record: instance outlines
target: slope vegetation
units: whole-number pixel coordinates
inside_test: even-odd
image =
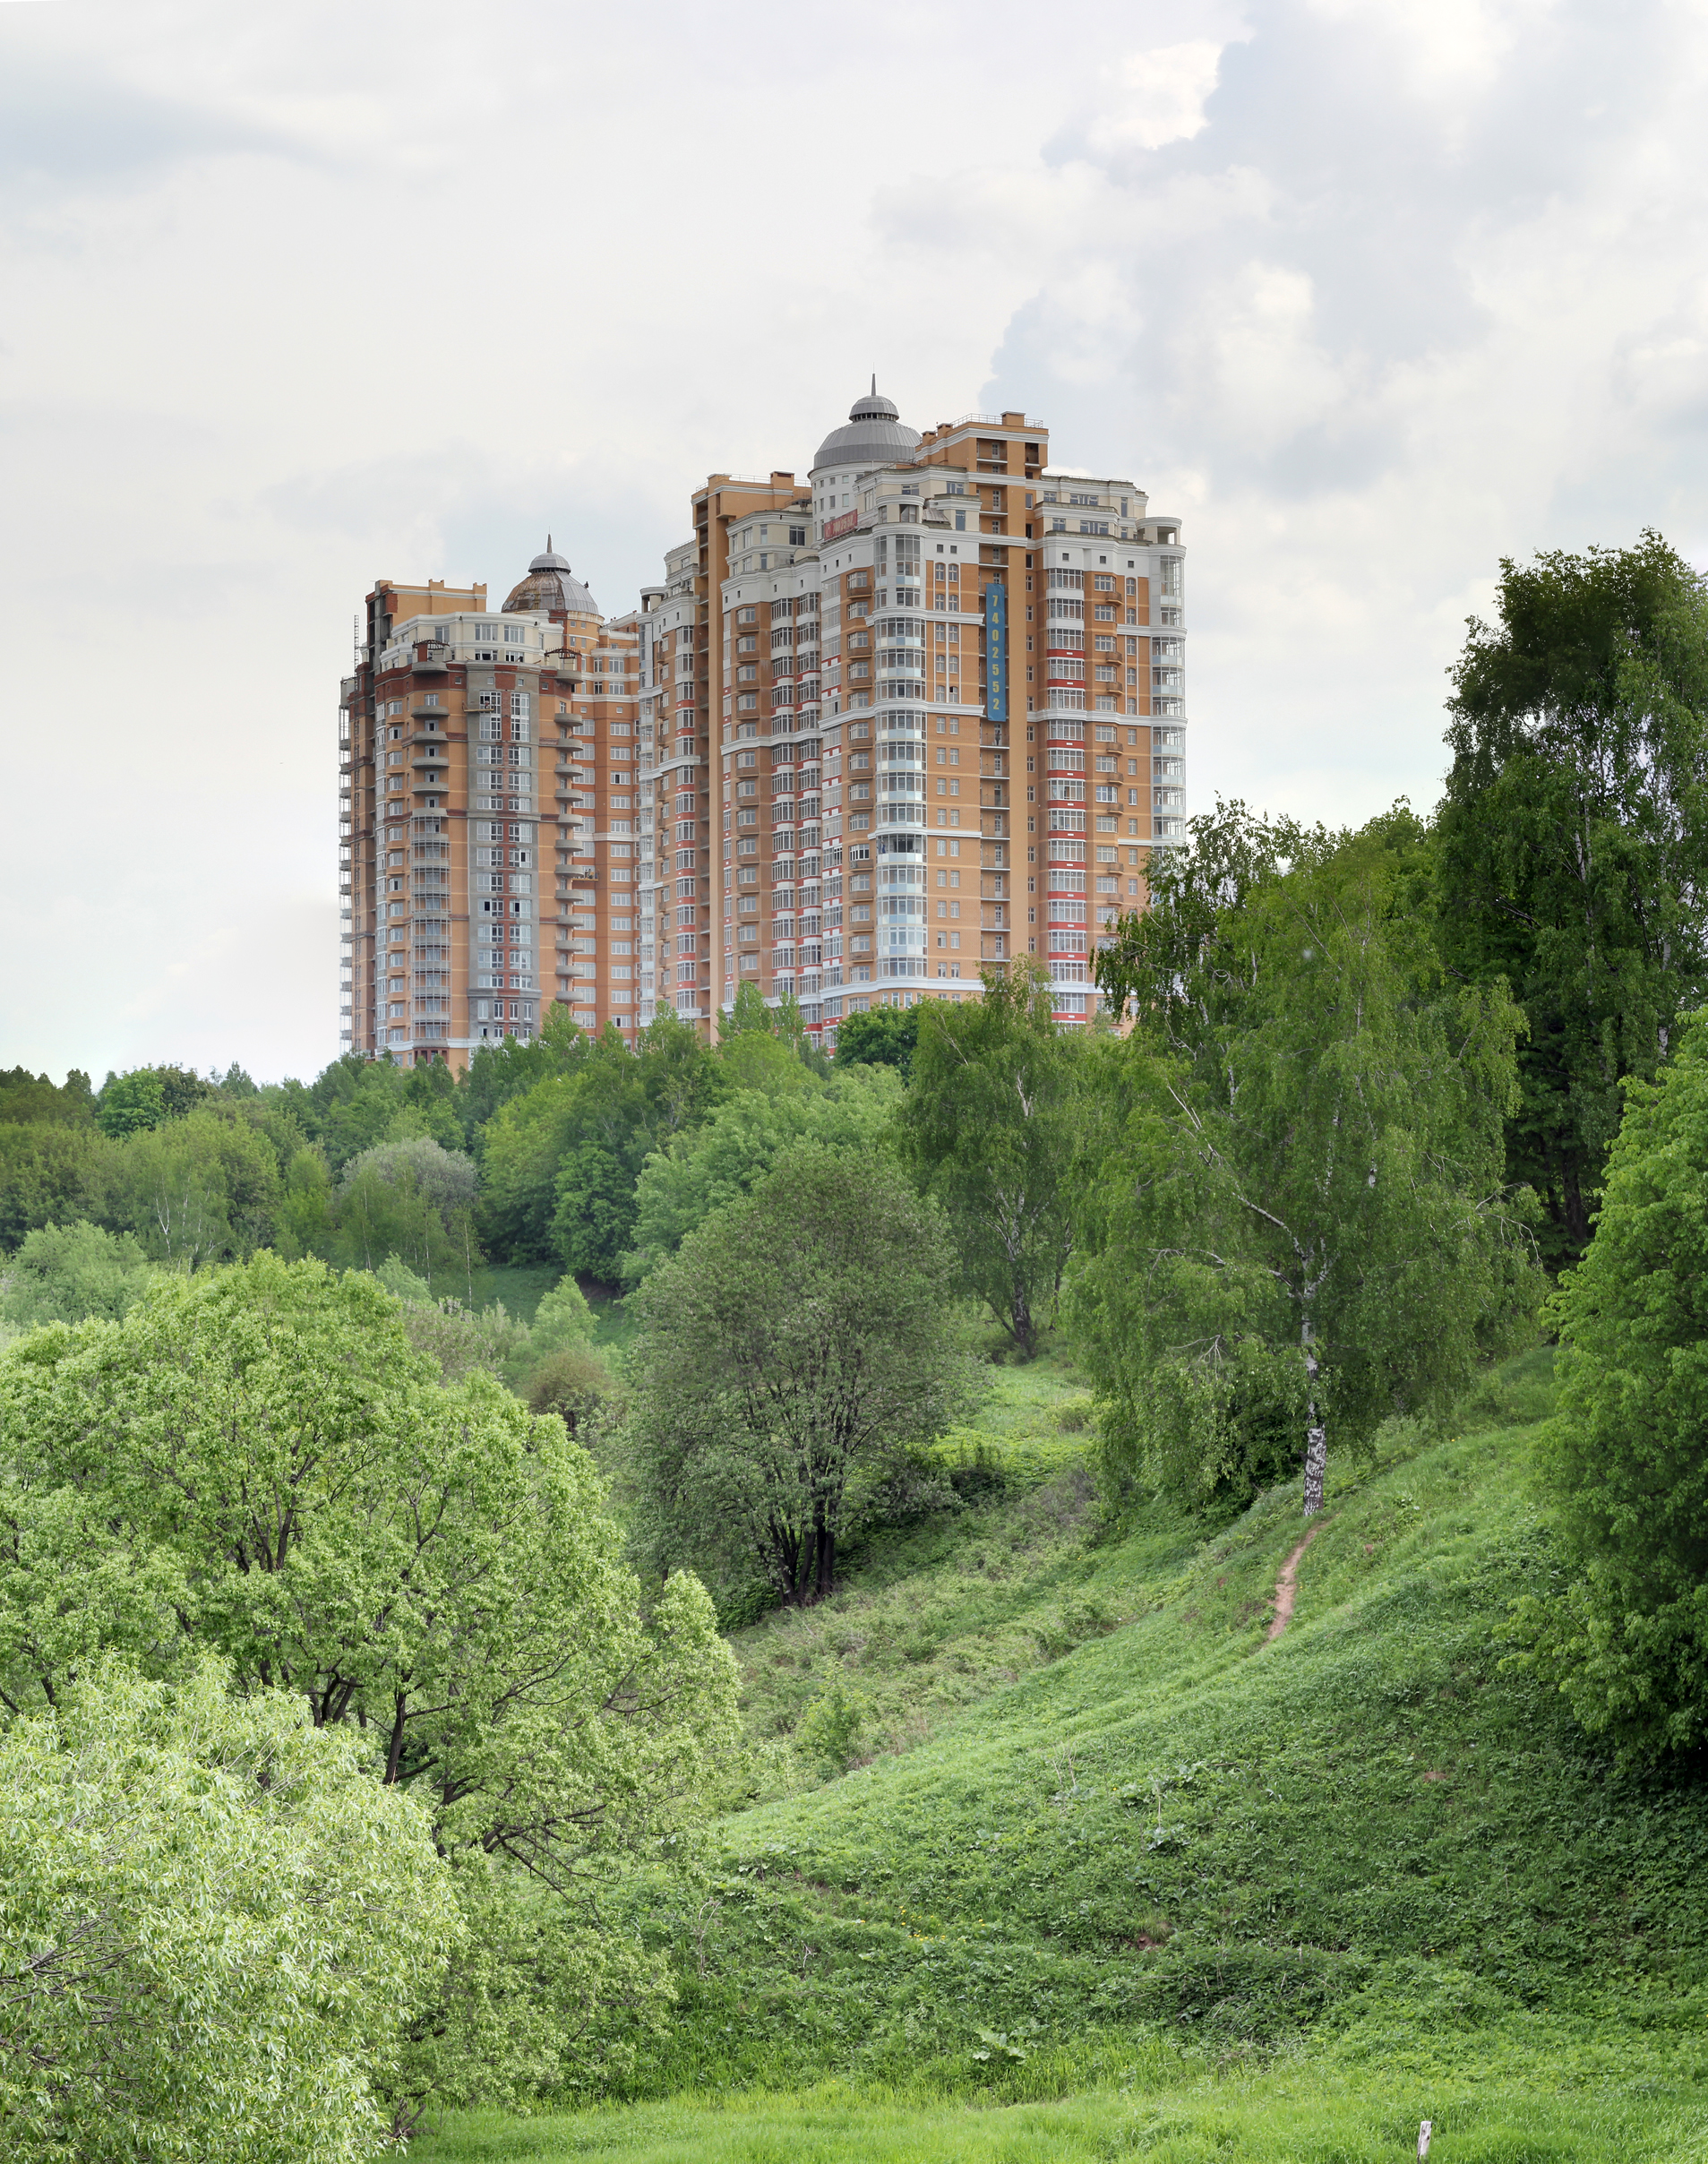
[[[1276,1491],[1214,1535],[1161,1512],[1119,1540],[1102,1538],[1082,1458],[1084,1394],[1038,1368],[1008,1379],[986,1413],[983,1467],[962,1446],[963,1508],[868,1547],[835,1603],[741,1633],[751,1729],[786,1736],[814,1696],[837,1685],[864,1723],[853,1771],[731,1818],[699,1905],[647,1919],[674,1944],[684,1980],[678,2016],[650,2066],[651,2092],[695,2100],[578,2119],[574,2152],[670,2156],[1059,2154],[1349,2158],[1406,2153],[1434,2100],[1438,2157],[1707,2155],[1697,2083],[1708,2079],[1708,1791],[1691,1777],[1628,1778],[1585,1748],[1558,1702],[1510,1664],[1503,1622],[1515,1595],[1549,1586],[1550,1559],[1524,1486],[1532,1420],[1547,1409],[1546,1354],[1503,1370],[1448,1438],[1390,1433],[1373,1467],[1340,1470],[1326,1525],[1299,1560],[1291,1623],[1271,1639],[1277,1581],[1300,1537],[1296,1495]],[[470,2120],[426,2153],[557,2155],[549,2122],[528,2134]],[[994,2106],[1012,2146],[979,2147]]]

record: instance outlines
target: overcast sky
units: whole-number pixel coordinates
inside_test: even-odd
[[[873,372],[914,425],[1008,407],[1044,418],[1056,462],[1129,476],[1182,521],[1189,555],[1190,808],[1223,794],[1340,823],[1438,794],[1445,672],[1504,554],[1626,541],[1652,524],[1698,562],[1708,558],[1708,10],[1592,0],[1086,0],[1065,14],[1003,0],[588,6],[522,0],[86,5],[0,0],[0,604],[5,638],[3,1065],[94,1072],[161,1059],[310,1075],[337,1053],[336,699],[362,597],[375,578],[485,580],[501,597],[550,530],[608,613],[625,609],[686,528],[689,492],[709,470],[798,470]]]

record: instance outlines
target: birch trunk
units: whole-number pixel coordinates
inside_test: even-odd
[[[1322,1511],[1324,1501],[1326,1444],[1326,1429],[1317,1401],[1319,1367],[1314,1352],[1310,1326],[1308,1319],[1301,1327],[1308,1380],[1308,1424],[1304,1468],[1303,1516],[1308,1519]]]

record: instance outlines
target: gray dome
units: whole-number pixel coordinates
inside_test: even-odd
[[[910,463],[921,439],[918,432],[900,423],[897,405],[877,392],[874,376],[871,391],[856,400],[850,411],[848,425],[831,433],[820,445],[811,465],[810,473],[834,467],[871,468]]]
[[[503,605],[506,611],[600,616],[597,605],[586,585],[573,576],[568,561],[554,551],[549,534],[545,551],[530,561],[528,575],[512,591]]]

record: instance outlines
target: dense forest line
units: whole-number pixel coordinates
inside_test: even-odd
[[[345,1056],[312,1080],[257,1085],[239,1066],[205,1078],[180,1067],[143,1068],[108,1077],[98,1091],[77,1071],[60,1087],[20,1068],[0,1074],[0,1245],[11,1252],[35,1229],[84,1221],[137,1240],[153,1261],[196,1268],[272,1249],[291,1260],[310,1254],[347,1267],[376,1268],[391,1254],[449,1292],[485,1259],[564,1268],[612,1286],[635,1283],[691,1219],[693,1187],[735,1177],[787,1138],[817,1135],[855,1142],[885,1124],[898,1095],[897,1067],[913,1032],[875,1033],[871,1064],[851,1043],[834,1076],[804,1040],[780,1040],[763,1005],[732,1018],[716,1051],[667,1014],[652,1024],[631,1053],[614,1034],[594,1039],[554,1010],[537,1041],[478,1049],[466,1074]],[[710,1124],[698,1156],[687,1145]]]

